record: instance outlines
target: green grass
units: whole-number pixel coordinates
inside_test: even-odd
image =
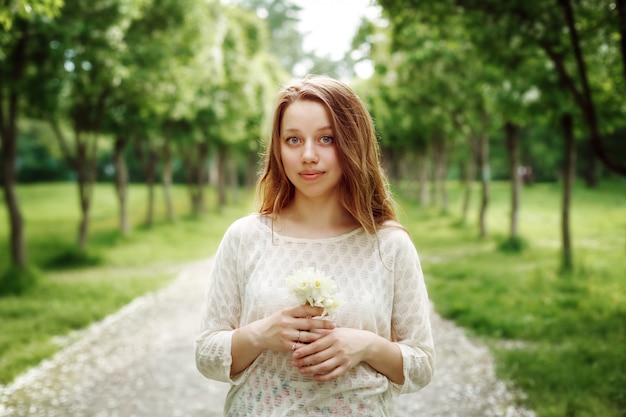
[[[0,297],[0,384],[9,383],[14,377],[58,351],[66,342],[66,336],[114,312],[137,297],[160,288],[172,280],[181,264],[206,258],[214,253],[227,226],[236,218],[252,210],[251,198],[246,194],[243,204],[226,206],[222,211],[216,210],[216,196],[209,191],[207,198],[208,213],[200,217],[191,216],[186,189],[176,186],[174,194],[176,221],[166,222],[162,197],[158,192],[155,201],[155,225],[150,228],[144,227],[146,191],[144,186],[131,186],[129,210],[133,231],[125,237],[117,229],[117,206],[112,185],[98,185],[95,190],[89,242],[87,253],[76,251],[79,213],[75,184],[43,184],[19,187],[19,197],[25,221],[27,249],[30,261],[38,279],[37,284],[21,295]],[[9,269],[7,221],[0,224],[0,268],[5,274],[13,272]]]
[[[35,288],[21,296],[11,296],[3,297],[0,302],[0,315],[2,322],[0,336],[0,351],[4,352],[0,358],[0,382],[5,383],[10,382],[15,376],[53,354],[64,345],[64,340],[57,336],[67,336],[73,330],[79,330],[117,310],[140,295],[158,288],[166,283],[172,278],[172,274],[162,273],[146,275],[131,271],[120,274],[107,274],[99,271],[62,277],[56,276],[48,277]]]
[[[213,251],[216,247],[215,237],[221,236],[230,219],[247,210],[252,210],[249,196],[244,195],[246,199],[244,207],[228,206],[220,213],[216,209],[216,196],[209,189],[206,194],[208,211],[205,216],[198,218],[190,215],[189,198],[185,187],[174,187],[173,192],[174,209],[176,220],[173,224],[166,220],[164,199],[160,187],[156,187],[154,224],[151,230],[145,227],[147,191],[144,185],[133,185],[129,192],[129,207],[131,223],[133,230],[129,236],[123,236],[118,229],[117,204],[112,185],[101,184],[96,187],[90,218],[90,236],[87,255],[81,255],[92,259],[94,264],[132,266],[162,261],[166,263],[198,259]],[[64,267],[69,266],[58,260],[75,261],[80,213],[76,185],[71,183],[20,186],[18,196],[23,213],[29,261],[38,267],[55,269],[58,264]],[[0,253],[0,269],[5,269],[9,263],[8,250]],[[8,224],[3,221],[0,225],[0,239],[6,237]]]
[[[513,382],[527,394],[527,405],[541,417],[572,416],[626,416],[626,408],[626,267],[626,182],[603,184],[597,191],[576,187],[572,209],[575,271],[567,275],[560,274],[560,190],[557,184],[536,184],[523,190],[520,223],[523,245],[520,253],[498,250],[499,244],[506,238],[508,229],[508,184],[492,185],[493,197],[488,215],[489,239],[479,239],[476,221],[460,228],[453,214],[444,215],[433,208],[419,209],[410,199],[403,202],[403,221],[411,232],[422,257],[431,296],[439,313],[465,327],[490,345],[497,359],[499,376]],[[458,190],[451,186],[452,207],[460,206]]]

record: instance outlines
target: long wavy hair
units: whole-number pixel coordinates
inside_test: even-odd
[[[282,118],[287,107],[298,100],[308,100],[320,103],[327,109],[334,133],[334,138],[343,176],[340,182],[340,203],[368,233],[373,233],[387,220],[397,221],[396,207],[389,191],[388,181],[380,163],[380,151],[372,118],[362,102],[352,89],[343,83],[328,77],[318,76],[307,76],[286,86],[280,91],[273,119],[273,125],[270,138],[263,155],[262,168],[257,186],[257,199],[260,214],[275,215],[290,204],[294,197],[295,188],[286,175],[281,159],[280,142]]]

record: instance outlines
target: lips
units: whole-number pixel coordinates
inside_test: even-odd
[[[304,179],[310,181],[315,180],[322,176],[324,172],[320,171],[312,170],[309,170],[305,171],[301,171],[299,175]]]

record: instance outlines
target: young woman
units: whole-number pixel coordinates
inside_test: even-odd
[[[264,169],[257,188],[260,211],[234,222],[226,233],[216,254],[203,314],[202,331],[196,341],[196,364],[205,377],[231,383],[225,406],[226,416],[393,416],[393,395],[417,391],[430,382],[434,367],[434,350],[429,317],[429,302],[418,256],[409,236],[397,221],[395,209],[379,160],[379,150],[371,117],[360,100],[348,86],[330,78],[310,76],[289,85],[281,91],[275,112],[271,137],[265,154]],[[322,307],[300,305],[286,284],[286,278],[303,268],[313,268],[332,278],[338,290],[340,304],[332,320],[315,319],[325,311]]]

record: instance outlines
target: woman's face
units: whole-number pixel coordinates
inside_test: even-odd
[[[303,196],[310,198],[337,198],[338,187],[343,173],[339,163],[333,128],[328,113],[323,105],[315,101],[305,100],[298,100],[289,105],[284,112],[280,127],[280,145],[281,159],[287,176],[296,189],[296,197]]]

